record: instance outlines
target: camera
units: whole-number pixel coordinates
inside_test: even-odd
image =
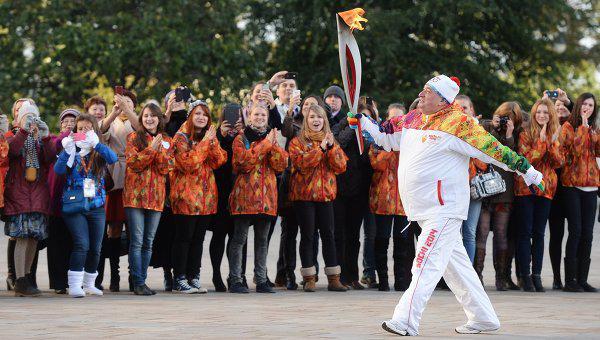
[[[508,116],[502,116],[504,117],[500,117],[499,125],[502,130],[505,130],[507,127],[507,125],[509,118]]]
[[[180,101],[186,102],[190,99],[191,95],[191,93],[190,89],[185,86],[179,86],[175,91],[176,101],[178,102],[182,102]]]
[[[549,98],[558,98],[558,91],[554,91],[546,90],[546,94],[547,94]]]

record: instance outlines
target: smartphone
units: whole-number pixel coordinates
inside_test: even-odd
[[[288,72],[284,75],[284,79],[295,79],[293,80],[297,79],[298,73],[296,72]]]
[[[265,82],[262,86],[262,90],[270,90],[270,87],[268,81],[266,84]]]
[[[301,95],[301,91],[297,89],[296,89],[292,91],[292,96],[297,97],[295,96],[299,97]]]
[[[76,143],[78,141],[82,141],[86,139],[86,134],[84,133],[74,133],[73,135],[73,139]]]
[[[546,92],[549,98],[558,98],[558,91],[554,91],[546,90]]]
[[[226,106],[223,110],[223,122],[226,122],[233,128],[239,119],[241,114],[240,110],[242,109],[239,107],[228,107]]]
[[[123,95],[124,91],[124,90],[123,86],[115,86],[114,91],[115,94],[118,95]]]

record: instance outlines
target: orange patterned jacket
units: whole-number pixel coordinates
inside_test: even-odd
[[[161,147],[159,151],[154,150],[151,146],[152,136],[147,135],[148,146],[142,150],[137,147],[135,141],[137,133],[133,132],[128,135],[125,153],[126,163],[125,183],[123,193],[123,207],[138,208],[159,211],[163,210],[166,195],[165,191],[167,175],[173,166],[173,149],[171,145],[168,150]],[[171,144],[171,139],[165,135],[162,140]]]
[[[290,201],[302,201],[325,202],[333,201],[336,197],[337,191],[336,175],[340,174],[346,171],[346,165],[347,157],[341,148],[336,143],[328,152],[323,152],[318,143],[306,144],[302,143],[299,138],[295,138],[289,143],[288,151],[291,159],[292,167],[289,198]]]
[[[564,156],[559,140],[552,142],[547,141],[545,142],[540,141],[539,138],[532,138],[529,131],[525,131],[520,134],[518,146],[518,152],[526,157],[534,168],[542,173],[546,191],[542,192],[534,185],[535,195],[551,199],[554,197],[556,191],[558,179],[555,169],[560,168],[564,162]],[[532,195],[530,189],[526,186],[522,177],[515,173],[515,195],[520,196],[525,196]]]
[[[369,157],[371,165],[374,171],[371,182],[369,193],[370,208],[372,213],[380,215],[399,215],[406,216],[398,190],[398,170],[399,152],[393,151],[388,152],[372,147],[369,149]]]
[[[480,171],[486,171],[488,167],[488,164],[475,158],[471,158],[469,164],[469,181],[473,179],[477,173],[478,169]]]
[[[288,155],[282,148],[266,139],[252,143],[246,148],[247,139],[241,134],[234,139],[232,147],[233,151],[232,162],[233,173],[237,175],[229,200],[231,215],[252,215],[263,214],[273,216],[277,216],[277,190],[276,173],[282,172],[288,164]]]
[[[203,140],[197,143],[189,141],[184,123],[173,139],[175,158],[175,167],[170,176],[170,201],[173,214],[190,215],[209,215],[217,213],[218,193],[213,171],[225,163],[227,159],[227,153],[220,146],[216,138],[212,140]]]
[[[4,191],[5,185],[4,181],[7,170],[8,172],[9,159],[8,157],[9,147],[8,143],[4,137],[0,135],[0,208],[4,207]]]
[[[600,155],[600,137],[598,133],[581,125],[576,131],[569,122],[565,122],[562,126],[560,139],[565,159],[565,163],[562,172],[561,179],[563,186],[574,187],[596,187],[600,186],[599,173],[596,157]]]

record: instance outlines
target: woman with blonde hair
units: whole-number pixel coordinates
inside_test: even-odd
[[[520,266],[520,272],[524,291],[530,291],[545,292],[540,276],[542,267],[545,229],[549,214],[552,200],[557,188],[557,177],[555,169],[560,167],[564,161],[564,157],[560,149],[560,143],[558,139],[559,131],[559,122],[556,110],[552,102],[548,99],[540,99],[532,106],[530,123],[527,129],[520,134],[518,150],[520,154],[524,155],[535,168],[542,172],[545,183],[545,191],[541,191],[536,187],[531,190],[522,179],[515,177],[515,213],[519,225],[517,239],[517,256]]]
[[[290,142],[289,149],[292,166],[289,200],[293,202],[301,231],[300,252],[302,266],[301,271],[304,281],[304,291],[315,292],[316,272],[313,247],[315,228],[319,228],[320,234],[323,244],[323,255],[325,262],[325,272],[328,278],[328,291],[347,291],[346,287],[340,283],[339,279],[341,272],[337,257],[333,230],[334,222],[333,201],[337,194],[337,187],[336,176],[346,170],[346,156],[335,140],[329,126],[325,110],[319,106],[314,104],[309,107],[307,116],[303,121],[299,135]]]

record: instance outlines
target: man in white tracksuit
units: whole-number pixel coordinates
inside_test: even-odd
[[[468,319],[466,324],[456,328],[456,332],[472,334],[499,329],[500,324],[495,312],[469,259],[462,242],[461,229],[462,221],[466,220],[470,198],[470,188],[468,178],[469,158],[477,158],[505,169],[515,171],[522,175],[528,185],[536,184],[543,188],[542,175],[532,167],[526,159],[500,143],[483,129],[473,118],[466,115],[454,100],[459,91],[459,80],[442,75],[430,80],[419,95],[420,100],[417,109],[400,118],[392,121],[393,131],[380,131],[379,127],[365,117],[349,114],[349,124],[355,127],[359,119],[362,128],[372,136],[375,143],[387,150],[400,151],[398,174],[399,191],[408,219],[417,222],[422,230],[417,242],[416,255],[412,269],[412,282],[396,306],[392,319],[381,324],[386,331],[401,335],[418,335],[419,322],[426,304],[442,276],[463,307]]]

